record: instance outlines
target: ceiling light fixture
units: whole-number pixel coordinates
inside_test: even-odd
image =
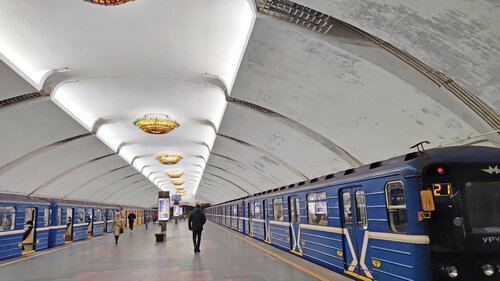
[[[150,134],[166,134],[180,126],[177,122],[169,118],[169,116],[164,114],[147,114],[143,117],[138,119],[133,124],[143,131]]]
[[[167,154],[163,154],[156,157],[156,159],[161,163],[165,165],[170,165],[177,164],[180,160],[184,159],[182,157],[178,155]]]
[[[165,174],[167,175],[167,176],[171,178],[179,178],[183,176],[185,174],[181,172],[169,172]]]
[[[180,185],[184,184],[185,182],[184,180],[180,179],[175,179],[177,180],[172,180],[171,183],[177,186]]]
[[[174,188],[178,191],[185,191],[184,187],[176,187]]]
[[[85,0],[83,1],[88,2],[94,4],[106,6],[114,6],[126,3],[135,0]]]

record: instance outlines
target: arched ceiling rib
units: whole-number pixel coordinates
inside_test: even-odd
[[[387,0],[376,1],[354,0],[297,0],[296,2],[320,11],[356,26],[406,51],[422,60],[427,64],[452,78],[480,97],[500,113],[500,101],[498,97],[498,90],[500,86],[498,57],[500,57],[500,10],[498,5],[495,1],[481,0],[472,1],[462,0],[444,0],[432,5],[424,1],[409,1]]]
[[[251,178],[246,167],[255,167],[255,161],[240,151],[232,154],[226,139],[236,139],[243,143],[250,143],[259,150],[268,150],[296,169],[312,178],[407,152],[410,146],[422,140],[430,140],[433,146],[461,143],[470,136],[477,136],[483,144],[492,145],[498,139],[494,135],[479,137],[493,129],[458,99],[398,58],[344,26],[334,26],[326,35],[322,36],[285,21],[259,14],[235,83],[209,164],[217,166],[226,165],[228,172]],[[327,139],[354,157],[359,163],[345,162],[331,150],[326,153],[318,138],[311,137],[311,132]],[[289,176],[282,179],[261,178],[255,185],[262,191],[300,181]],[[221,202],[220,197],[209,192],[204,192],[199,195],[215,203]],[[260,174],[273,166],[261,161],[262,166],[257,166]],[[267,110],[286,118],[287,122],[281,122]],[[315,1],[319,5],[334,1]],[[226,156],[230,158],[216,157],[216,153]],[[332,165],[334,159],[342,165]],[[300,130],[303,125],[309,132]],[[306,152],[302,157],[299,152]],[[275,171],[271,175],[280,174]]]
[[[6,76],[10,80],[0,83],[0,96],[10,99],[14,99],[16,103],[0,109],[0,123],[3,129],[0,151],[0,192],[22,194],[40,197],[61,198],[85,201],[91,189],[87,189],[91,183],[105,179],[120,171],[127,170],[137,173],[132,167],[102,143],[93,135],[89,133],[48,99],[33,99],[15,98],[37,91],[25,82],[6,65],[1,62],[0,66],[1,80]],[[152,207],[151,198],[143,198],[152,195],[144,191],[153,186],[148,180],[149,186],[137,186],[135,202],[143,201],[148,203],[144,207]],[[118,196],[110,196],[107,201],[102,198],[94,198],[91,202],[110,203],[117,202],[134,206],[129,202],[120,201],[118,197],[121,186],[117,186],[112,192]]]
[[[205,1],[136,1],[115,7],[103,7],[79,1],[56,0],[50,5],[40,2],[31,3],[5,4],[0,13],[0,40],[0,54],[36,87],[50,93],[52,100],[136,169],[153,182],[161,182],[160,188],[173,191],[173,186],[164,182],[168,169],[153,158],[162,153],[180,154],[184,159],[174,167],[189,173],[197,171],[201,173],[206,165],[217,128],[222,118],[225,106],[225,100],[220,91],[231,91],[239,64],[255,18],[252,2],[247,0],[225,1],[221,0]],[[134,120],[148,113],[167,113],[182,125],[166,136],[153,136],[144,134],[133,125]],[[185,185],[189,193],[195,193],[200,179],[192,176]],[[216,77],[222,81],[224,90],[212,85],[211,77]],[[118,22],[120,27],[111,33],[101,27],[105,26],[115,26]],[[18,31],[12,32],[6,25],[15,25]]]
[[[432,6],[425,2],[340,0],[296,0],[301,4],[360,28],[363,32],[336,20],[320,34],[280,19],[255,12],[251,0],[135,1],[115,7],[102,7],[79,1],[54,0],[51,5],[38,1],[27,3],[20,1],[6,2],[0,10],[0,69],[0,123],[4,131],[0,153],[0,191],[116,204],[154,206],[157,188],[173,191],[174,187],[165,173],[168,169],[153,158],[160,153],[180,153],[184,158],[175,168],[185,171],[186,189],[203,200],[216,203],[324,175],[407,152],[410,145],[428,139],[432,146],[471,144],[500,145],[500,134],[493,132],[499,127],[500,51],[500,7],[489,0],[444,0]],[[147,136],[132,125],[133,121],[145,113],[168,113],[182,125],[166,136]],[[462,97],[455,87],[449,77],[472,92]],[[121,26],[111,33],[101,26]],[[415,59],[427,70],[415,68]],[[258,0],[263,3],[277,0]]]

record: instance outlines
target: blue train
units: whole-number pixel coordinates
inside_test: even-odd
[[[453,147],[435,149],[418,153],[412,153],[283,187],[207,208],[206,213],[210,220],[294,254],[337,272],[359,280],[399,281],[460,280],[500,280],[500,149],[485,147]]]
[[[120,211],[122,213],[134,211],[137,215],[137,223],[141,224],[143,220],[142,216],[144,209],[125,209],[121,206],[92,204],[82,202],[57,200],[0,194],[0,260],[8,259],[77,241],[84,240],[107,233],[112,232],[112,223],[116,212]]]

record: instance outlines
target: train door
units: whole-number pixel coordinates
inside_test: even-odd
[[[37,212],[36,208],[26,208],[25,210],[24,229],[22,245],[22,253],[23,255],[31,253],[35,251],[35,243],[36,225],[37,221],[36,220]]]
[[[87,209],[86,215],[85,218],[85,222],[88,223],[87,234],[88,234],[88,238],[91,238],[93,235],[93,228],[94,214],[94,210],[92,209]]]
[[[358,277],[360,276],[365,277],[373,278],[365,263],[363,251],[366,251],[366,245],[362,244],[365,242],[365,236],[367,231],[368,223],[366,209],[366,204],[365,193],[362,188],[356,187],[354,188],[341,189],[340,203],[341,202],[343,218],[342,222],[344,231],[343,248],[344,265],[346,273]]]
[[[103,233],[107,233],[108,228],[107,223],[109,210],[106,209],[102,209],[101,214],[103,222]]]
[[[249,202],[248,205],[248,211],[247,211],[249,223],[248,226],[248,232],[249,236],[253,237],[254,236],[253,231],[253,218],[255,217],[254,204],[253,202]]]
[[[290,196],[288,199],[288,203],[290,223],[290,235],[291,239],[290,241],[291,245],[290,246],[291,252],[296,253],[294,254],[302,255],[302,249],[300,243],[300,209],[299,200],[298,196]]]
[[[265,239],[264,241],[268,243],[271,243],[271,235],[269,219],[270,219],[269,216],[270,209],[269,208],[269,201],[267,200],[263,200],[263,204],[264,222],[264,235]]]
[[[73,224],[74,218],[73,220],[74,209],[70,208],[67,208],[66,211],[66,226],[65,239],[65,243],[70,243],[72,242],[73,230]]]

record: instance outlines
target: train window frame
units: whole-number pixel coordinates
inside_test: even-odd
[[[405,186],[402,180],[398,180],[386,182],[384,189],[385,193],[387,214],[388,222],[390,228],[392,232],[396,233],[400,233],[404,234],[407,233],[408,223],[408,216],[406,208],[406,197]],[[393,201],[390,188],[395,184],[399,184],[402,186],[398,189],[402,189],[402,197],[404,204],[400,204],[400,197]],[[395,203],[392,202],[395,201]]]
[[[355,206],[356,210],[357,224],[358,228],[364,229],[368,229],[368,218],[366,204],[366,194],[364,190],[360,189],[354,191]],[[358,198],[358,194],[362,194],[362,196]],[[361,204],[359,199],[363,199],[361,200]]]
[[[10,231],[14,230],[15,226],[16,211],[17,211],[16,207],[12,206],[0,206],[0,232],[3,232]],[[9,216],[10,222],[10,226],[9,224],[6,228],[3,223],[7,221],[7,220],[7,216]]]
[[[96,209],[95,215],[94,218],[94,222],[101,222],[102,220],[102,210],[100,209]]]
[[[57,222],[56,220],[57,225],[62,225],[62,209],[63,208],[59,207],[57,209]]]
[[[263,204],[260,202],[254,202],[254,209],[255,219],[261,219],[263,218],[262,214],[263,208]],[[258,205],[258,212],[255,211],[255,208],[256,210]]]
[[[320,191],[316,192],[310,193],[306,195],[307,216],[309,224],[316,225],[327,226],[329,222],[328,219],[328,204],[327,195],[326,191]],[[321,209],[325,209],[325,213],[319,213],[318,212],[318,202],[324,202],[324,206],[321,206]],[[321,194],[321,199],[317,196]],[[322,216],[317,215],[319,214]]]
[[[342,205],[342,216],[344,224],[344,226],[348,227],[352,227],[352,226],[354,222],[353,212],[352,199],[351,193],[349,189],[345,189],[341,191]],[[346,202],[350,203],[349,204],[348,207],[348,211],[346,208]],[[348,198],[345,197],[346,193],[348,196]]]
[[[272,201],[273,205],[273,209],[274,221],[284,221],[284,213],[283,198],[279,197],[278,198],[274,198]]]
[[[77,223],[80,224],[85,223],[86,215],[86,210],[82,208],[79,208],[78,211]]]
[[[48,207],[44,208],[44,227],[47,227],[51,225],[52,223],[52,209]]]

